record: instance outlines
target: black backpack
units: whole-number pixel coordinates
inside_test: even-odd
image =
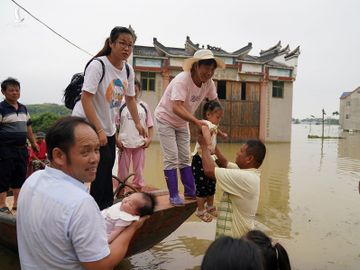
[[[75,104],[79,101],[81,97],[82,87],[84,80],[86,69],[90,63],[94,60],[96,60],[100,62],[102,66],[102,75],[100,79],[99,84],[101,83],[104,77],[105,73],[105,66],[102,60],[98,58],[92,58],[86,65],[83,73],[77,73],[72,76],[70,84],[68,85],[64,91],[63,102],[64,100],[65,107],[71,110],[74,108]],[[125,63],[127,78],[129,78],[130,71],[127,63]]]

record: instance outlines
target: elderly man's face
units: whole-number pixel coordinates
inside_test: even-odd
[[[81,124],[76,127],[74,131],[75,143],[70,149],[66,157],[67,161],[64,170],[65,172],[74,178],[82,182],[90,182],[94,181],[100,157],[100,151],[99,153],[100,146],[97,134],[91,127],[83,124]]]

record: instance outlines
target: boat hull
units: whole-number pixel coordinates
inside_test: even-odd
[[[174,231],[193,214],[196,208],[196,201],[185,201],[185,205],[180,207],[175,207],[170,205],[167,193],[155,192],[158,203],[158,205],[153,215],[145,221],[143,225],[135,234],[130,243],[126,256],[127,257],[147,250],[159,243]],[[17,252],[16,217],[12,215],[0,213],[0,244],[1,244]]]

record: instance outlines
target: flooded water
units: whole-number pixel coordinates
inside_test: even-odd
[[[267,156],[262,166],[261,187],[261,194],[258,212],[256,219],[268,230],[268,234],[277,239],[285,246],[289,254],[293,269],[359,269],[360,263],[360,198],[359,191],[360,169],[360,134],[339,133],[337,126],[325,127],[325,136],[342,136],[344,139],[308,139],[307,134],[321,135],[321,126],[312,126],[310,131],[309,125],[292,125],[292,143],[267,143]],[[176,231],[162,242],[150,250],[123,261],[117,269],[200,269],[201,260],[205,251],[214,238],[215,230],[215,221],[208,223],[201,222],[194,215]],[[163,177],[160,145],[154,142],[147,152],[145,176],[148,184],[162,188],[166,187]],[[17,256],[10,251],[0,246],[0,269],[19,269]],[[240,144],[221,144],[220,147],[229,160],[233,160]],[[221,193],[219,189],[215,197],[218,202]]]

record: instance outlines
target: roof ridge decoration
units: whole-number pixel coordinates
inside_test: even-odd
[[[264,50],[261,50],[259,54],[260,54],[260,57],[263,56],[270,54],[272,54],[276,51],[277,52],[281,50],[281,41],[282,40],[278,41],[278,43],[268,49]]]
[[[288,60],[294,57],[298,57],[299,56],[301,52],[300,51],[300,46],[297,46],[294,50],[288,53],[285,57],[286,60]]]
[[[280,48],[279,55],[284,54],[288,54],[290,52],[290,48],[289,43],[287,46],[281,49]]]
[[[247,42],[249,43],[245,46],[233,52],[232,55],[237,58],[239,58],[241,56],[249,55],[248,54],[252,49],[252,42]]]
[[[186,36],[185,49],[185,50],[191,54],[194,54],[198,49],[199,51],[200,47],[199,43],[195,44],[196,43],[192,42],[189,36]]]

